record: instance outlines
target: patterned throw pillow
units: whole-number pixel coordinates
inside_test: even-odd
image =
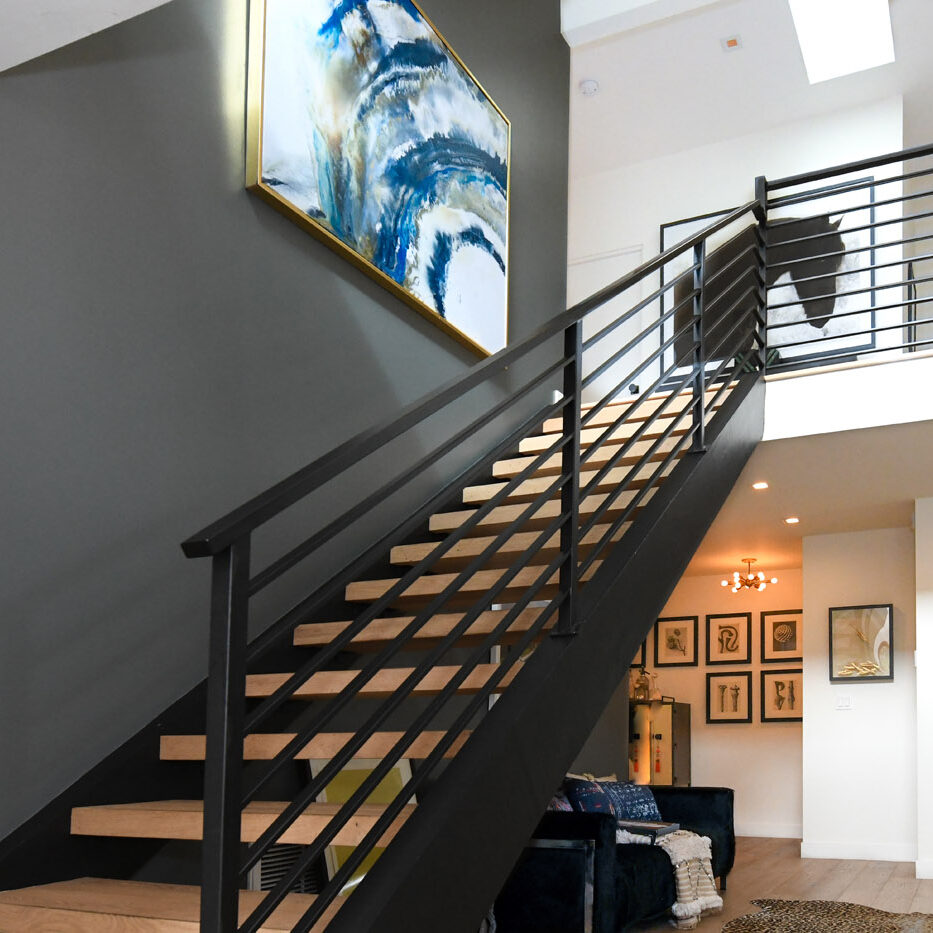
[[[562,790],[559,790],[552,798],[547,808],[548,811],[572,811],[573,807],[572,806]]]
[[[631,782],[606,782],[600,785],[611,801],[618,820],[661,821],[662,818],[652,793],[648,786],[635,784]]]
[[[600,812],[616,816],[612,803],[605,791],[603,786],[594,781],[575,779],[568,779],[564,781],[563,790],[573,809],[579,812]]]

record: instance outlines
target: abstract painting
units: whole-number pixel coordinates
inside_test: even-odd
[[[724,664],[751,663],[751,613],[745,613],[711,614],[706,616],[706,662],[711,665]]]
[[[893,682],[893,605],[887,604],[849,607],[837,607],[829,609],[830,659],[830,681],[835,683],[848,682]]]
[[[752,672],[731,672],[729,673],[707,673],[706,678],[706,720],[707,724],[730,723],[752,723]]]
[[[654,663],[656,667],[696,666],[698,662],[698,616],[688,617],[667,617],[657,619],[654,628]]]
[[[802,610],[761,611],[761,663],[772,663],[802,662],[803,634],[803,621]]]
[[[507,313],[510,123],[412,0],[255,0],[251,22],[248,187],[467,346],[485,356],[506,345]]]
[[[760,722],[801,722],[803,717],[803,687],[802,668],[781,670],[762,670],[760,674],[761,684],[761,703]]]

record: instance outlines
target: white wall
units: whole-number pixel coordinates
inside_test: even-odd
[[[732,138],[598,174],[571,179],[569,240],[571,257],[641,244],[647,258],[657,253],[660,224],[737,206],[754,198],[754,178],[759,175],[776,178],[901,149],[903,138],[901,97],[893,98]]]
[[[662,693],[691,704],[692,785],[725,786],[735,788],[735,818],[737,835],[799,838],[801,830],[802,729],[800,723],[760,723],[760,669],[781,669],[779,664],[760,665],[760,611],[801,608],[801,571],[790,570],[779,573],[779,583],[768,587],[763,593],[734,594],[720,585],[721,577],[686,577],[681,580],[661,616],[699,615],[699,666],[688,668],[653,667],[653,635],[648,640],[647,667],[658,672],[658,685]],[[752,611],[752,664],[734,666],[705,666],[705,614],[714,613]],[[753,723],[706,725],[705,694],[706,672],[753,671]],[[809,715],[809,697],[804,697],[804,719]]]
[[[914,665],[915,615],[914,539],[910,529],[887,529],[803,538],[804,679],[805,709],[803,728],[803,857],[845,858],[914,861],[917,850],[917,750],[916,681]],[[828,608],[883,603],[894,605],[894,682],[830,684],[828,670]],[[840,698],[849,698],[850,710],[836,709]]]
[[[917,818],[918,846],[916,872],[917,878],[933,878],[933,795],[929,792],[933,784],[933,683],[933,498],[918,500],[915,505],[916,581],[917,692],[916,697],[917,721],[916,741],[917,747]]]

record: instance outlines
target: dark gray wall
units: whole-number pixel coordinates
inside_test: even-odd
[[[471,366],[476,358],[243,189],[246,0],[176,0],[157,10],[0,76],[0,191],[0,287],[3,326],[0,403],[2,518],[0,692],[0,837],[25,819],[204,676],[209,567],[184,560],[177,544],[187,535],[323,452]],[[564,308],[569,54],[559,34],[559,0],[424,0],[423,7],[512,121],[511,338],[520,337]]]

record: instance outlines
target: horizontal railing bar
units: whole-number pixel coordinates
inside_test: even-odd
[[[585,352],[629,320],[636,314],[646,308],[662,296],[684,278],[691,277],[696,267],[692,265],[689,269],[679,274],[669,282],[659,288],[646,298],[640,300],[636,305],[604,327],[595,334],[585,340],[582,345],[583,352]]]
[[[495,672],[448,729],[438,744],[421,766],[417,768],[396,797],[387,807],[386,811],[349,856],[347,860],[328,885],[323,896],[319,896],[300,920],[292,933],[307,933],[320,918],[327,906],[327,897],[331,900],[349,879],[401,811],[408,800],[416,793],[433,771],[453,741],[452,734],[461,731],[487,703],[488,697],[492,694],[507,672],[504,666]],[[525,636],[520,639],[513,650],[517,656],[531,643],[544,623],[558,611],[565,597],[555,597],[551,604]]]
[[[622,457],[621,447],[607,462],[604,466],[593,475],[585,486],[580,491],[581,499],[589,495],[613,468]],[[662,413],[677,396],[677,392],[693,378],[693,373],[688,373],[679,384],[677,390],[671,392],[663,404],[658,409],[656,416]],[[626,475],[627,479],[640,469],[640,465],[636,465]]]
[[[805,263],[810,263],[820,260],[839,257],[869,251],[890,249],[901,246],[933,239],[933,232],[896,240],[876,243],[860,247],[819,254],[799,259],[785,260],[778,262],[768,261],[768,268],[772,269]]]
[[[757,202],[751,201],[715,223],[657,256],[593,295],[553,318],[528,337],[499,351],[407,407],[392,422],[366,429],[187,539],[182,546],[187,557],[212,556],[267,522],[290,506],[473,389],[507,368],[549,339],[563,333],[567,327],[656,271],[669,261],[751,211]]]
[[[556,440],[537,456],[529,465],[479,508],[455,531],[446,536],[430,554],[408,569],[396,583],[378,599],[372,602],[367,610],[335,641],[343,642],[351,630],[355,634],[381,613],[434,563],[464,537],[490,512],[503,501],[514,488],[543,462],[570,442],[568,437],[558,435]],[[261,704],[246,717],[245,735],[251,731],[272,712],[280,707],[304,680],[322,667],[333,654],[332,646],[328,646],[306,663]],[[448,587],[429,604],[429,612],[437,612],[446,601],[479,567],[473,567],[474,560],[466,570],[460,572]],[[352,697],[374,674],[384,662],[383,656],[388,648],[375,656],[364,669],[368,676],[355,678],[343,690]],[[553,483],[542,495],[549,495],[557,483]],[[566,482],[566,475],[559,478]]]
[[[490,646],[498,641],[520,612],[530,603],[547,581],[553,572],[549,566],[528,588],[518,612],[513,608],[483,642],[428,706],[419,714],[405,733],[344,804],[322,833],[317,836],[304,855],[308,863],[321,854],[343,825],[348,821],[410,745],[413,740],[431,721],[455,693],[457,689],[488,652],[487,641]],[[333,762],[329,762],[302,790],[290,807],[294,813],[289,825],[330,781],[340,768],[333,768]],[[246,872],[262,855],[268,844],[265,839],[266,833],[249,848],[242,872]],[[394,709],[407,697],[418,681],[409,685],[410,676],[392,697]],[[358,744],[362,745],[381,724],[374,715],[360,731],[363,737]],[[538,549],[556,529],[543,531],[538,540]],[[555,571],[565,557],[559,554],[552,562]],[[566,518],[559,517],[553,524],[559,526]],[[523,561],[523,566],[532,558],[529,554]],[[278,827],[277,837],[285,828]]]
[[[907,301],[877,306],[870,306],[852,311],[835,313],[831,316],[835,319],[839,319],[883,311],[902,309],[914,303],[921,303],[931,301],[933,297],[926,298],[908,299]],[[776,323],[766,325],[769,331],[776,330],[780,328],[802,324],[810,324],[807,319]]]
[[[759,285],[753,285],[748,288],[740,295],[716,318],[714,322],[705,327],[706,335],[711,336],[728,318],[742,304],[752,295],[758,292]],[[707,358],[711,358],[713,354],[707,354]]]
[[[580,531],[581,539],[594,528],[620,495],[627,491],[632,477],[648,463],[663,443],[668,440],[682,420],[696,408],[699,400],[695,398],[679,412],[665,431],[652,445],[639,462],[629,472],[626,479],[607,495],[602,503],[582,525]],[[593,551],[581,562],[579,571],[582,575],[593,562]],[[640,502],[644,497],[647,485],[637,492],[632,502]],[[689,438],[698,429],[695,424],[684,436]],[[630,502],[623,514],[630,514],[634,509]]]
[[[676,442],[666,458],[659,465],[648,480],[652,485],[647,484],[633,496],[632,500],[615,521],[610,524],[603,536],[590,550],[587,556],[580,564],[579,574],[585,574],[607,546],[613,541],[615,535],[630,518],[654,487],[654,483],[687,445],[691,443],[694,433],[698,430],[698,426],[693,425],[685,435]],[[595,521],[581,529],[581,536],[585,534],[595,526]],[[684,411],[690,411],[694,406],[690,406]]]
[[[920,346],[933,345],[933,338],[925,340],[909,342],[905,342],[892,347],[879,347],[862,349],[854,348],[829,355],[806,359],[793,359],[769,364],[768,368],[769,372],[791,369],[800,368],[802,362],[815,366],[822,366],[831,365],[834,361],[851,359],[854,355],[860,357],[880,352],[894,353],[898,351]]]
[[[620,294],[645,277],[658,271],[670,261],[731,224],[753,210],[758,202],[753,200],[737,208],[721,219],[704,228],[699,232],[672,246],[654,258],[644,263],[626,276],[573,306],[568,313],[574,315],[574,320],[579,320],[586,314]]]
[[[831,293],[805,298],[798,298],[798,300],[769,305],[769,310],[775,310],[800,304],[802,305],[827,298],[840,298],[904,287],[909,285],[913,282],[922,283],[933,281],[933,275],[923,277],[916,277],[912,280],[903,280],[897,282],[873,285],[857,289]]]
[[[868,169],[921,157],[933,154],[933,145],[927,144],[908,148],[878,156],[841,164],[817,171],[802,173],[766,182],[766,188],[768,192],[811,182],[824,180],[838,175],[859,173]]]
[[[728,296],[730,292],[736,288],[740,282],[750,274],[755,278],[758,284],[752,287],[759,287],[765,284],[758,266],[754,265],[749,267],[744,271],[733,279],[712,298],[704,301],[704,314],[708,313],[711,307]]]
[[[920,213],[877,221],[864,225],[848,228],[842,231],[843,235],[872,230],[896,224],[904,224],[933,217],[933,210]],[[812,234],[787,240],[780,243],[771,244],[772,249],[781,248],[813,240],[823,239],[839,235],[834,232],[826,233]],[[876,250],[890,244],[874,244]]]
[[[781,349],[796,347],[845,338],[872,335],[892,330],[907,329],[913,326],[921,326],[933,323],[933,318],[913,321],[901,321],[895,324],[883,325],[850,332],[840,335],[828,335],[796,341],[791,343],[781,345]],[[897,349],[896,345],[887,349]]]
[[[703,283],[704,288],[708,288],[713,282],[752,251],[761,252],[757,244],[752,243],[717,271],[705,277]]]
[[[808,282],[848,275],[860,274],[885,268],[889,268],[907,264],[911,262],[919,262],[933,259],[933,253],[908,257],[858,268],[846,271],[839,271],[793,279],[791,283],[777,283],[767,286],[768,290],[787,287],[792,284],[796,286]],[[875,286],[880,289],[890,287],[886,285]],[[883,247],[873,247],[879,249]]]
[[[863,181],[851,184],[843,184],[815,190],[811,193],[796,194],[788,195],[769,200],[767,204],[768,209],[790,206],[799,203],[845,194],[872,187],[876,187],[927,176],[933,174],[933,168],[913,172]]]
[[[933,190],[928,190],[921,192],[913,193],[892,198],[841,208],[833,209],[823,214],[816,214],[800,218],[778,218],[771,222],[770,226],[771,230],[778,227],[784,228],[801,224],[823,216],[852,213],[858,211],[871,210],[922,198],[933,196]]]
[[[720,353],[724,352],[723,349],[726,344],[740,327],[749,326],[748,336],[761,347],[765,347],[761,336],[753,326],[750,326],[750,322],[740,319],[720,341],[710,354],[710,358],[715,359]],[[723,357],[723,362],[727,362],[731,357],[735,355],[735,351]],[[741,346],[742,340],[736,342],[735,348],[736,352]],[[721,369],[714,372],[717,378]]]
[[[294,737],[272,760],[265,771],[244,794],[243,805],[248,804],[279,769],[290,762],[311,736],[329,722],[359,691],[368,680],[404,649],[410,640],[476,572],[484,566],[490,556],[500,548],[530,516],[546,503],[556,490],[568,480],[568,475],[560,475],[536,499],[526,505],[519,515],[439,594],[419,612],[397,637],[374,656],[340,694],[312,718],[313,728],[297,729]],[[299,685],[322,667],[316,655],[290,678],[282,688]],[[419,663],[411,673],[416,683],[426,674],[440,654],[436,646]],[[480,612],[471,610],[462,616],[446,638],[454,640],[476,620]],[[332,760],[341,766],[352,757],[353,746],[350,742]],[[362,615],[376,617],[383,609],[371,607]],[[384,719],[394,706],[383,716],[384,705],[376,712]],[[563,523],[564,517],[558,516],[555,532]],[[503,578],[507,583],[514,574],[505,573]],[[499,583],[489,592],[498,592]],[[267,831],[270,835],[278,820]],[[442,640],[443,650],[450,646]],[[285,812],[278,818],[285,819]]]
[[[468,628],[479,615],[534,557],[570,516],[562,514],[554,519],[490,589],[488,593],[478,599],[472,610],[473,619],[468,612],[438,644],[428,651],[405,679],[357,731],[353,739],[344,746],[283,810],[248,849],[242,872],[248,871],[305,809],[318,793],[322,790],[394,711],[408,698],[423,678]],[[404,640],[400,637],[381,653],[386,654],[392,647],[389,658],[381,659],[378,668],[383,668],[386,661],[404,648]],[[319,839],[336,833],[346,820],[341,821],[338,814]],[[450,681],[458,686],[473,670],[462,664],[459,674]],[[483,562],[480,557],[471,562],[469,576],[476,572],[475,564]],[[537,501],[527,512],[533,511],[543,503]],[[244,805],[252,798],[247,794],[243,801]],[[431,602],[439,602],[441,596]],[[310,736],[302,736],[305,742]],[[405,747],[411,744],[412,736]],[[346,819],[353,815],[351,810]],[[365,781],[361,788],[368,786]]]
[[[643,436],[649,429],[653,422],[645,421],[635,430],[631,436],[622,443],[616,453],[620,458],[626,456],[641,440]],[[615,432],[624,420],[620,418],[607,427],[596,443],[589,445],[581,455],[581,466],[585,465],[597,450],[599,445],[603,444],[611,434]],[[692,357],[696,346],[692,345],[688,352],[682,355],[666,372],[662,373],[662,378],[666,378],[674,373],[680,365],[685,365],[684,361]]]
[[[731,359],[738,358],[745,334],[736,342],[732,351],[724,356],[722,361],[714,372],[706,381],[706,386],[712,386],[720,377]],[[760,348],[764,348],[764,343],[755,328],[751,326],[748,334]],[[710,401],[708,408],[714,407],[725,387],[721,387]],[[718,354],[722,346],[731,334],[719,343],[713,354]],[[750,347],[745,355],[746,357],[755,350]]]
[[[250,582],[249,593],[253,596],[359,519],[363,517],[414,478],[418,476],[464,441],[474,437],[477,431],[503,413],[520,399],[527,395],[556,372],[563,369],[568,363],[564,358],[545,369],[530,382],[480,416],[429,453],[414,465],[408,468],[301,544],[254,576]]]
[[[617,350],[592,371],[588,372],[583,383],[584,387],[591,384],[626,355],[631,352],[643,341],[672,317],[695,297],[695,291],[643,331],[634,337],[626,344]],[[588,422],[609,403],[603,400],[587,412],[584,420]],[[632,380],[627,378],[618,384],[622,385]],[[585,425],[581,419],[581,427]]]
[[[302,622],[366,570],[375,558],[382,555],[394,544],[416,531],[431,514],[449,500],[453,492],[485,475],[491,463],[512,450],[515,444],[539,423],[562,409],[565,402],[560,400],[551,403],[529,417],[490,451],[462,471],[430,498],[411,516],[380,538],[361,555],[351,561],[340,571],[332,576],[313,593],[300,601],[266,629],[247,649],[247,665],[252,664],[276,643],[283,634]],[[338,652],[349,643],[349,629],[333,641]]]

